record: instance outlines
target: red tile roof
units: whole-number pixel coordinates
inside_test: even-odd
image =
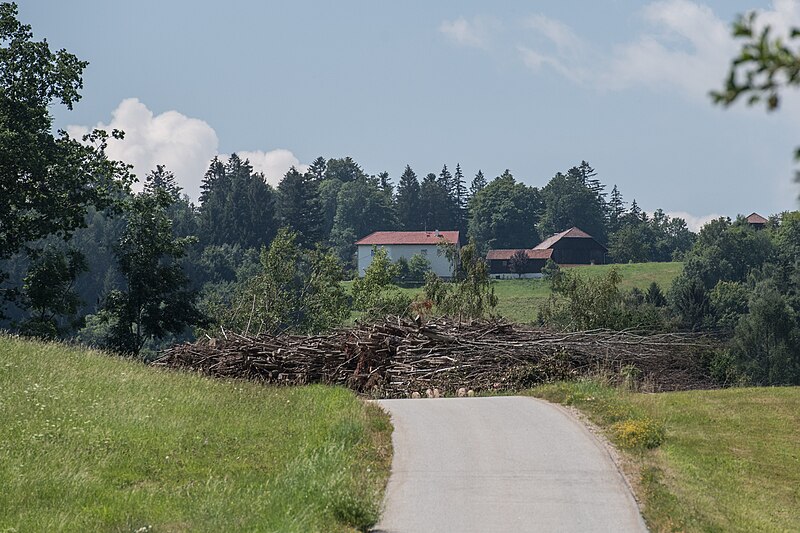
[[[356,242],[357,245],[436,245],[443,240],[454,244],[459,242],[459,231],[408,231],[404,232],[400,231],[377,231],[367,236]]]
[[[762,216],[754,212],[754,213],[750,214],[746,219],[747,222],[751,224],[765,224],[769,221],[768,220]]]
[[[543,250],[551,248],[554,244],[564,238],[575,238],[592,239],[596,241],[592,236],[576,227],[573,227],[565,231],[552,236],[542,242],[533,248],[536,250]]]
[[[487,260],[509,260],[519,249],[496,249],[494,250],[489,250],[487,254]],[[528,250],[525,250],[528,259],[547,259],[552,256],[553,250],[551,249],[541,250],[532,249]]]

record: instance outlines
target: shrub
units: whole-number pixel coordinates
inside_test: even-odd
[[[616,443],[625,448],[634,449],[650,449],[655,448],[663,443],[666,435],[664,427],[657,422],[649,418],[645,417],[643,418],[630,418],[612,425],[611,429],[613,437]]]

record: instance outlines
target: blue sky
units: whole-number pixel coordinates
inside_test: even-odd
[[[22,0],[19,17],[33,26],[34,34],[91,62],[84,76],[84,98],[72,112],[55,108],[56,125],[77,134],[99,124],[124,128],[129,137],[110,153],[134,164],[139,175],[160,162],[173,169],[188,193],[194,197],[210,156],[243,151],[273,184],[291,164],[304,165],[317,157],[353,156],[369,174],[387,170],[395,179],[408,163],[421,175],[460,163],[469,178],[479,169],[492,178],[508,167],[519,180],[541,187],[554,174],[587,159],[607,185],[618,184],[627,202],[635,198],[644,209],[691,214],[691,219],[756,211],[766,214],[796,207],[797,186],[793,184],[792,148],[800,142],[800,99],[793,94],[777,114],[740,105],[726,111],[711,104],[706,92],[720,86],[735,47],[729,36],[729,25],[737,13],[759,8],[778,29],[800,24],[800,1],[725,1],[483,2],[273,2],[139,1],[135,2]]]

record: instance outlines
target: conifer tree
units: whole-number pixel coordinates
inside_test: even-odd
[[[401,229],[408,231],[424,229],[423,222],[420,211],[420,185],[416,175],[409,165],[406,165],[405,169],[401,177],[397,188],[396,205],[398,220]]]
[[[320,156],[315,159],[309,167],[306,173],[309,175],[312,180],[317,181],[321,181],[325,179],[327,167],[327,162],[324,158]]]
[[[454,191],[457,211],[457,228],[461,231],[466,231],[467,227],[468,209],[468,191],[465,184],[463,173],[459,164],[457,164],[453,180]]]
[[[310,248],[322,239],[322,225],[323,219],[317,183],[310,173],[301,174],[293,165],[278,186],[278,215],[281,226],[290,228],[296,232],[298,242],[302,247]]]
[[[484,175],[480,169],[473,179],[470,188],[470,198],[472,198],[479,192],[487,186],[487,181]]]
[[[612,234],[619,230],[621,224],[625,213],[623,197],[615,183],[611,192],[609,200],[606,207],[608,229],[610,234]]]

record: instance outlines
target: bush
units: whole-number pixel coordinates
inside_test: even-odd
[[[477,253],[475,244],[472,242],[461,249],[460,262],[460,274],[457,280],[447,284],[430,271],[426,276],[426,283],[423,290],[426,298],[433,304],[437,313],[462,319],[481,318],[490,315],[497,304],[497,300],[489,276],[488,265]],[[449,256],[453,254],[451,249]]]
[[[362,318],[369,321],[381,319],[388,315],[407,316],[412,298],[398,291],[396,286],[391,283],[398,276],[399,266],[390,262],[386,250],[375,248],[373,258],[363,277],[354,279],[352,291],[353,295],[353,308],[363,312]]]
[[[588,330],[601,328],[619,330],[632,328],[653,331],[673,329],[668,313],[652,304],[646,302],[646,295],[636,288],[625,295],[619,288],[621,278],[617,270],[612,268],[605,276],[596,278],[580,276],[572,271],[562,272],[553,278],[552,285],[553,292],[539,310],[539,323],[565,330]]]
[[[636,419],[628,419],[616,423],[611,426],[612,435],[616,443],[625,448],[632,449],[652,449],[658,447],[664,442],[666,434],[664,427],[657,422],[649,418],[645,417]]]

